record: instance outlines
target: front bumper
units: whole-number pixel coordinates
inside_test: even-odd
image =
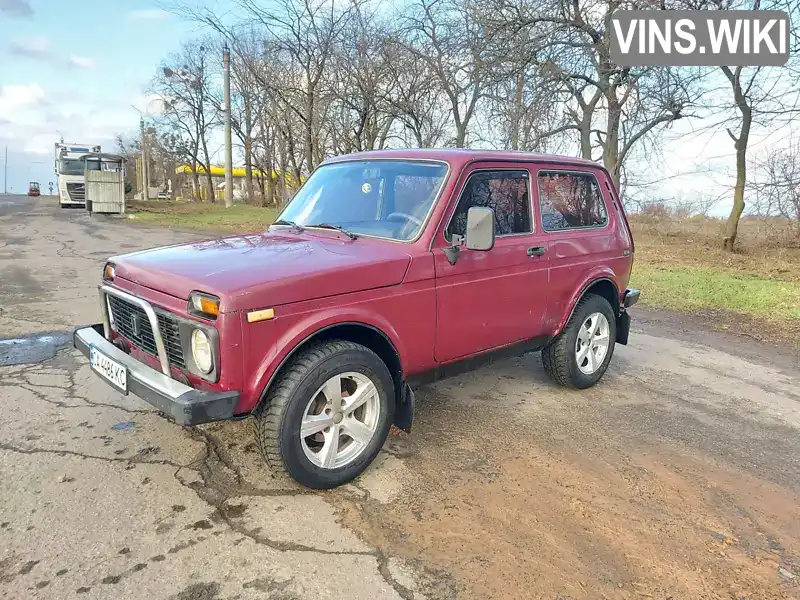
[[[104,337],[102,323],[90,326],[75,328],[73,335],[73,346],[88,358],[91,345],[110,358],[126,367],[128,373],[127,386],[130,392],[154,406],[181,425],[193,425],[232,418],[239,396],[239,392],[210,392],[197,390],[171,378],[138,361],[118,348]]]

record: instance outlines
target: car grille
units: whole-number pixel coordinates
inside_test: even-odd
[[[157,357],[158,353],[150,321],[143,309],[137,305],[117,297],[109,295],[108,299],[113,319],[114,329],[121,335],[149,354]],[[178,322],[169,316],[156,312],[158,322],[170,365],[180,368],[186,368],[180,337]]]
[[[68,193],[72,201],[76,201],[85,202],[85,183],[67,183],[66,185]]]

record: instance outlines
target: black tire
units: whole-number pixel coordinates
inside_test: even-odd
[[[266,461],[272,470],[285,472],[302,485],[315,489],[327,489],[339,486],[353,480],[369,466],[383,446],[394,418],[395,400],[393,379],[384,362],[371,350],[359,344],[343,340],[331,340],[308,348],[290,361],[272,384],[264,401],[256,412],[256,441]],[[380,413],[375,433],[368,445],[354,461],[337,469],[325,469],[316,465],[305,455],[300,437],[300,424],[309,401],[318,389],[333,376],[344,372],[355,372],[367,376],[375,385],[379,395]]]
[[[561,386],[576,389],[585,389],[595,385],[602,377],[607,369],[614,352],[616,336],[616,319],[612,308],[607,299],[600,296],[588,294],[579,301],[569,321],[563,331],[547,346],[542,351],[542,361],[545,370],[552,379]],[[590,375],[580,371],[575,351],[579,330],[586,319],[591,315],[598,312],[602,313],[606,318],[609,324],[609,346],[603,361],[597,370]]]

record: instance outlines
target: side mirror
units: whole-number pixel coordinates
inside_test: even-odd
[[[495,241],[495,228],[494,213],[493,209],[486,207],[471,207],[468,211],[467,217],[466,236],[466,247],[471,250],[483,251],[487,251],[493,248]]]

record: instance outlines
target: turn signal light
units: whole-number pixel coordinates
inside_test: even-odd
[[[192,292],[189,299],[189,313],[199,316],[212,319],[216,319],[219,314],[220,304],[219,298],[198,292]]]

